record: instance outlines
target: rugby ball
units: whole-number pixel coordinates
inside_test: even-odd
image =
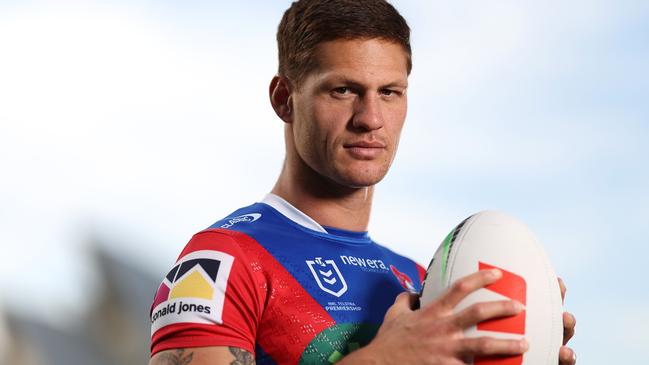
[[[495,211],[483,211],[467,218],[451,231],[441,244],[428,267],[419,302],[422,307],[436,299],[458,279],[481,270],[499,268],[504,275],[496,282],[471,294],[459,303],[453,311],[457,312],[477,302],[508,299],[518,300],[526,307],[519,315],[481,322],[465,331],[467,337],[491,336],[497,338],[517,339],[524,338],[529,342],[529,349],[524,355],[493,358],[473,358],[473,365],[556,365],[563,336],[562,301],[557,277],[541,245],[524,223],[504,213]]]

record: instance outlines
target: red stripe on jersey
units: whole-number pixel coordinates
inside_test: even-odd
[[[235,257],[228,280],[222,315],[222,324],[178,323],[162,327],[152,336],[152,354],[168,349],[194,347],[217,346],[236,346],[253,353],[256,343],[279,365],[298,364],[303,352],[316,335],[336,323],[326,311],[272,255],[250,236],[239,232],[222,229],[210,229],[195,235],[182,252],[179,259],[193,252],[205,250],[221,251]]]
[[[262,316],[266,295],[262,288],[263,276],[255,273],[249,267],[245,255],[237,241],[226,232],[204,231],[193,236],[180,255],[177,261],[193,252],[206,250],[223,252],[235,258],[228,278],[222,315],[222,323],[207,324],[188,322],[178,322],[161,328],[153,334],[151,346],[152,355],[163,350],[178,348],[216,346],[235,346],[254,353],[256,332]]]
[[[250,237],[240,232],[226,231],[235,238],[247,257],[251,268],[263,274],[265,278],[267,297],[267,302],[257,334],[257,341],[260,347],[278,364],[297,364],[308,344],[322,331],[336,323],[325,310],[273,256]]]

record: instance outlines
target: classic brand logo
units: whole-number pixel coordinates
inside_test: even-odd
[[[318,257],[314,260],[306,260],[306,263],[309,267],[320,289],[334,296],[339,297],[347,291],[347,285],[334,260],[324,260],[320,257]]]
[[[502,279],[484,288],[526,305],[526,282],[524,278],[511,272],[505,270],[485,263],[479,262],[479,271],[497,268],[503,273]],[[524,311],[514,316],[490,320],[482,322],[477,325],[478,330],[525,335],[525,327],[526,311]],[[521,365],[523,362],[523,354],[517,356],[493,358],[494,357],[475,358],[474,365]]]
[[[231,227],[235,224],[242,222],[248,222],[250,223],[255,221],[259,219],[262,215],[259,213],[249,213],[251,214],[247,214],[235,217],[228,219],[227,223],[225,223],[219,227],[223,228],[227,228],[226,229]]]

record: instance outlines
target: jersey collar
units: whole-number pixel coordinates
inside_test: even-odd
[[[279,196],[272,193],[268,193],[261,202],[270,206],[289,219],[299,225],[312,230],[324,233],[328,233],[327,230],[310,217]]]

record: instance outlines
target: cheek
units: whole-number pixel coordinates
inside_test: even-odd
[[[334,124],[331,119],[331,115],[337,115],[331,109],[318,103],[314,103],[305,108],[297,111],[293,127],[296,146],[299,153],[308,165],[319,171],[333,158],[333,154],[336,141],[336,134],[333,129]]]
[[[405,105],[403,106],[392,110],[388,117],[389,118],[386,122],[387,127],[390,128],[388,132],[393,141],[396,147],[399,141],[401,132],[405,123],[406,113],[407,115],[407,109]]]
[[[327,149],[328,154],[333,152],[332,150],[340,141],[340,139],[345,132],[347,123],[345,118],[348,113],[346,109],[334,103],[322,103],[314,105],[313,114],[311,117],[311,125],[312,137],[314,137],[313,142]]]

